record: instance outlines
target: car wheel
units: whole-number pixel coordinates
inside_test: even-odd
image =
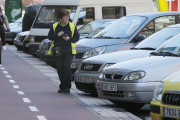
[[[141,109],[145,104],[146,103],[134,103],[126,102],[114,101],[110,101],[121,107],[125,109],[125,110],[132,111]]]

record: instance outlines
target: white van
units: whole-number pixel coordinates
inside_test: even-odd
[[[30,30],[30,36],[29,49],[33,55],[34,54],[35,54],[41,41],[44,39],[46,39],[50,28],[52,24],[58,21],[57,15],[59,10],[62,9],[67,9],[71,10],[70,19],[70,21],[76,25],[77,27],[84,24],[94,20],[101,19],[118,19],[123,16],[136,13],[149,12],[154,12],[155,10],[153,0],[45,0],[35,20],[31,29]]]

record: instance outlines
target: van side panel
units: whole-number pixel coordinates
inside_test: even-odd
[[[127,15],[139,13],[144,13],[153,12],[153,7],[149,5],[128,5],[130,6],[126,6],[126,11]]]

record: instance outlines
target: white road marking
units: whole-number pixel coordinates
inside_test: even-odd
[[[31,101],[27,98],[22,98],[25,103],[31,103]]]
[[[2,66],[1,64],[0,66]]]
[[[6,75],[7,78],[13,78],[9,75]]]
[[[23,91],[17,91],[19,95],[25,95]]]
[[[2,67],[1,67],[1,69],[6,69]]]
[[[17,85],[13,85],[14,88],[18,89],[20,87]]]
[[[37,116],[38,120],[48,120],[43,116]]]
[[[34,106],[29,106],[30,110],[35,112],[36,111],[40,111]]]
[[[9,80],[10,83],[17,83],[13,80]]]
[[[3,71],[4,74],[8,74],[8,72],[7,71]]]

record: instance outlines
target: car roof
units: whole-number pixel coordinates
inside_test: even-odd
[[[156,17],[166,15],[180,15],[180,12],[150,12],[148,13],[142,13],[129,15],[128,16],[136,15],[140,16],[151,17]]]

